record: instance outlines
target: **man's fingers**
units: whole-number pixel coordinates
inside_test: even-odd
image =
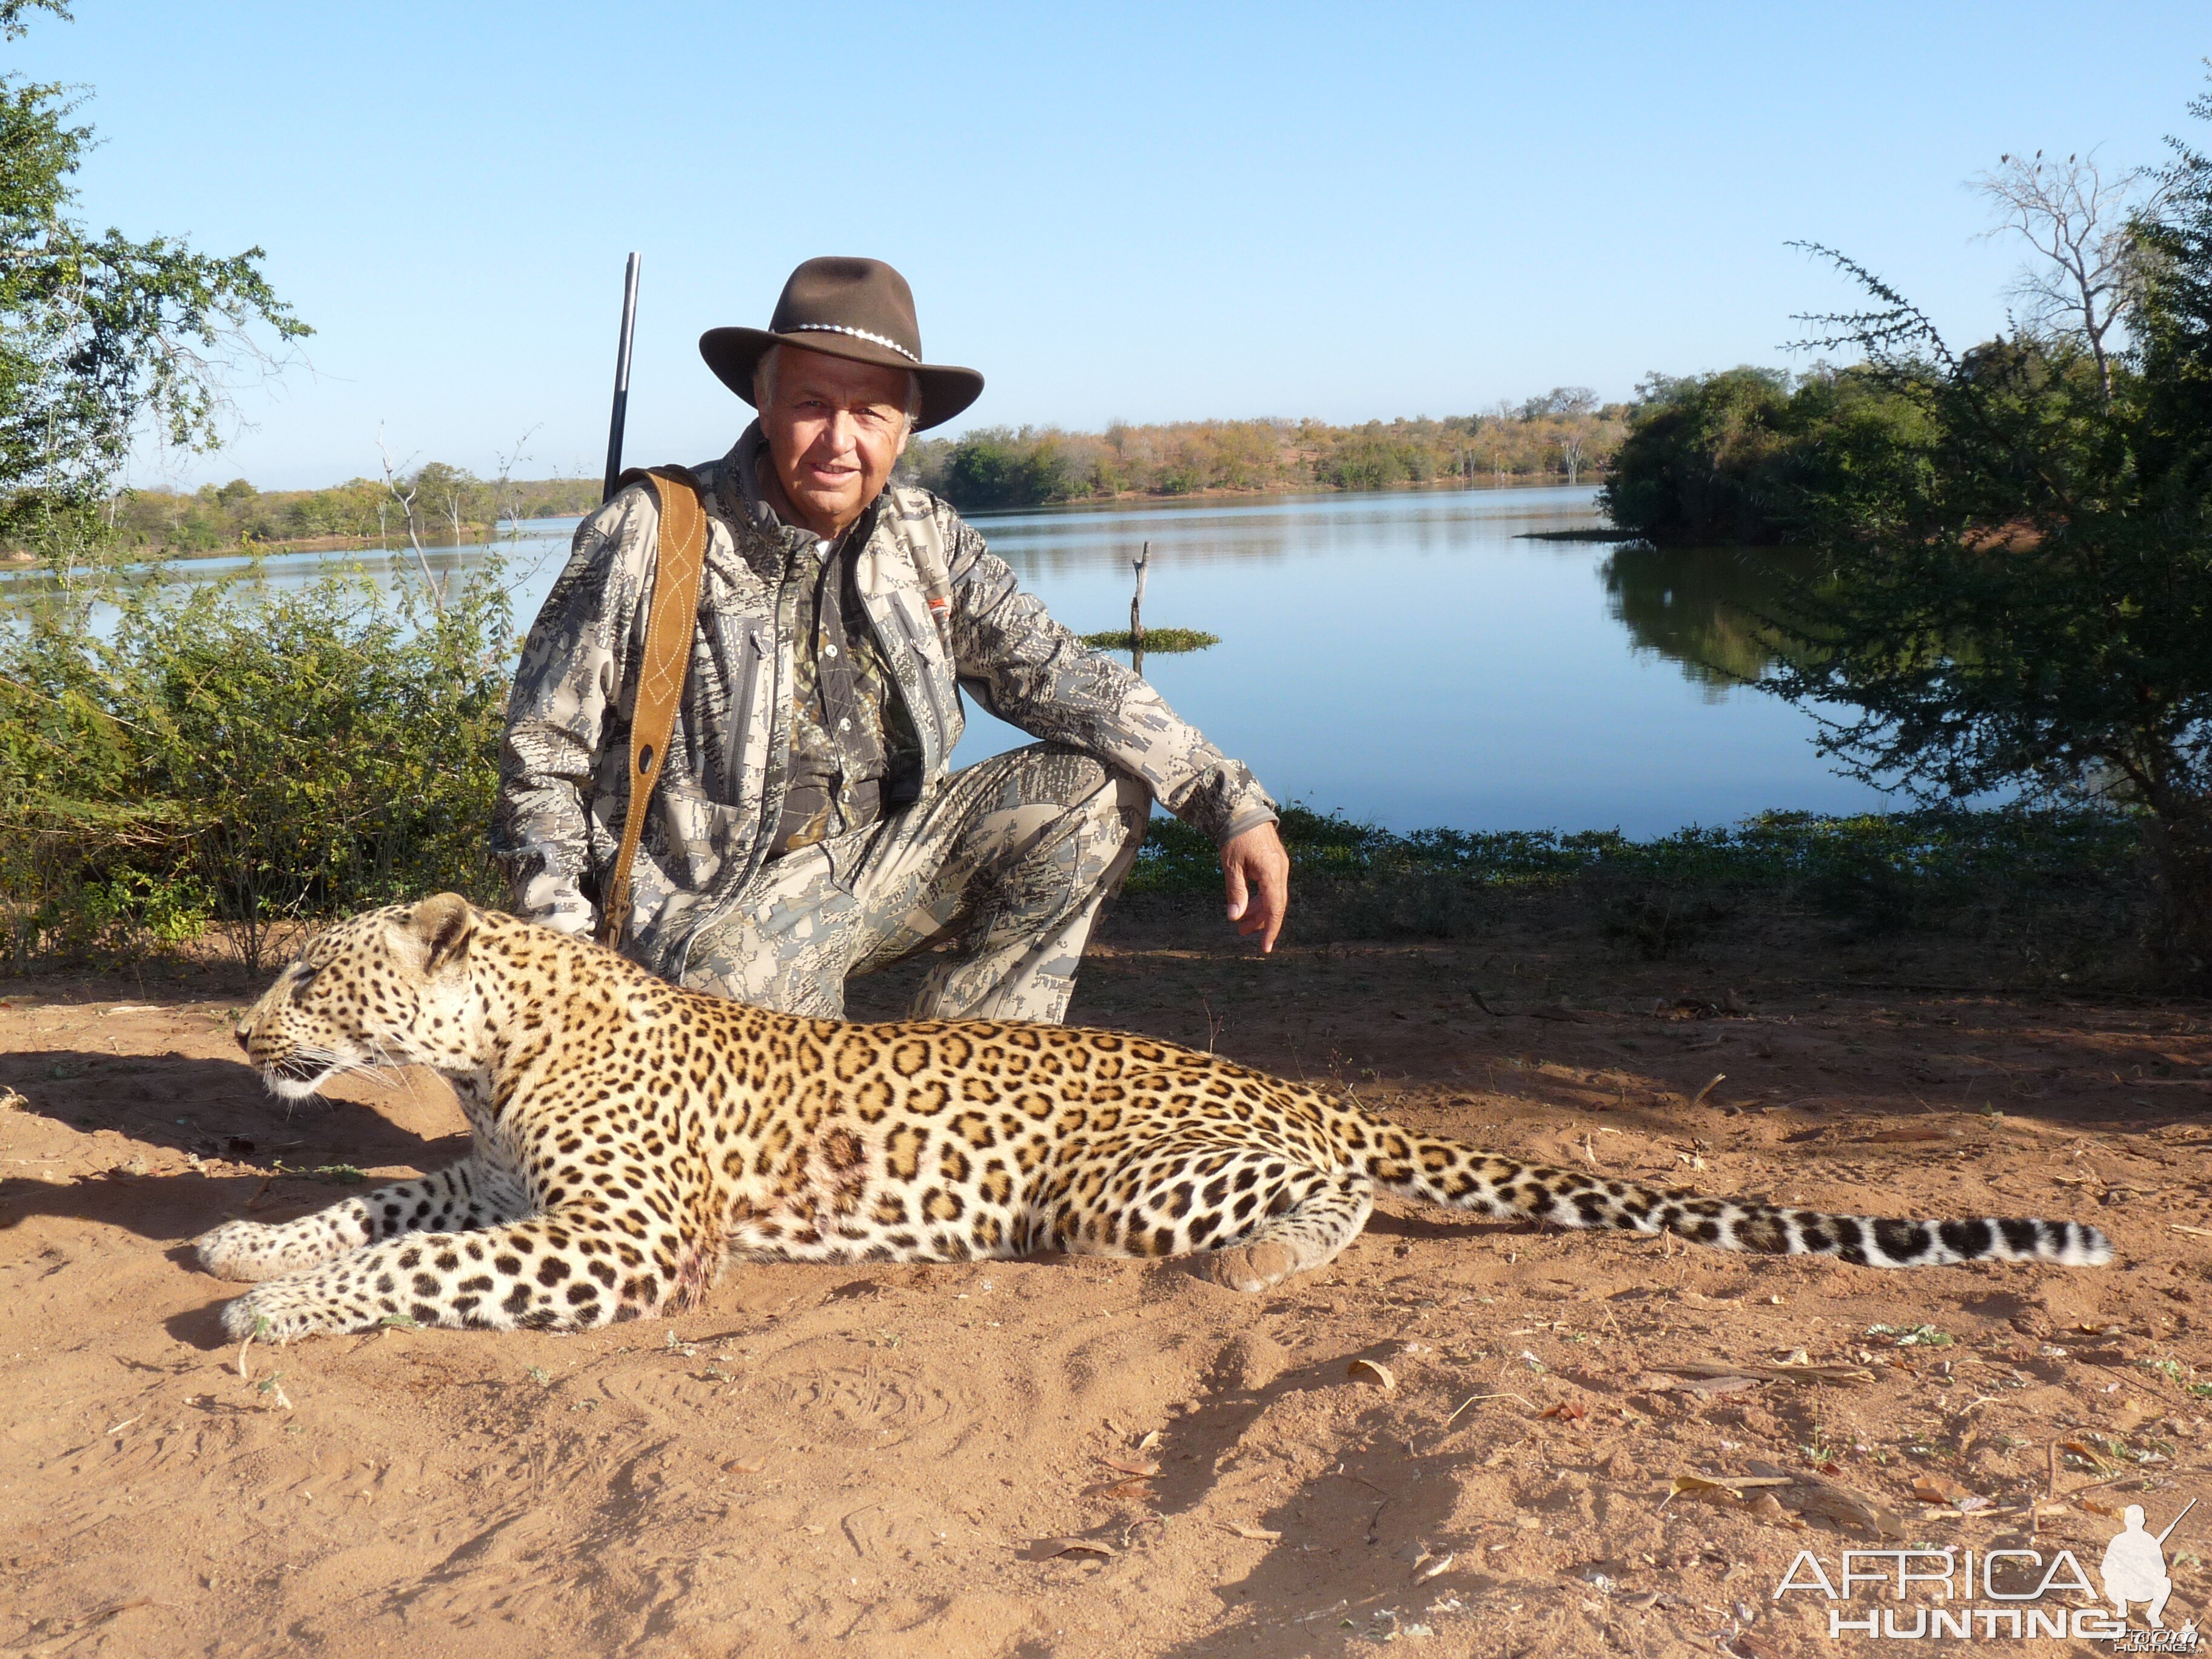
[[[1261,933],[1262,952],[1271,951],[1277,938],[1286,908],[1286,884],[1284,872],[1273,860],[1255,860],[1257,896],[1239,933]]]
[[[1277,939],[1286,911],[1287,892],[1285,872],[1271,864],[1262,869],[1260,877],[1260,900],[1258,909],[1265,925],[1261,947],[1264,953],[1271,951]]]
[[[1244,917],[1249,896],[1242,859],[1231,858],[1224,864],[1227,919],[1237,921]]]

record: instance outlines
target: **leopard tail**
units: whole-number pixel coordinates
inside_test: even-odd
[[[1703,1196],[1693,1191],[1518,1162],[1456,1140],[1414,1133],[1369,1118],[1347,1148],[1347,1162],[1388,1192],[1500,1218],[1545,1222],[1563,1227],[1674,1234],[1717,1249],[1760,1254],[1830,1255],[1855,1264],[1886,1267],[1949,1265],[1981,1261],[2041,1261],[2071,1266],[2104,1266],[2112,1259],[2112,1246],[2100,1230],[2078,1222],[2002,1218],[1916,1220],[1836,1215],[1745,1198]]]

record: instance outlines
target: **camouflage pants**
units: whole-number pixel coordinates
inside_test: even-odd
[[[690,946],[684,984],[753,1005],[810,1016],[842,1018],[845,981],[950,939],[953,946],[930,972],[912,1010],[916,1018],[1005,1018],[1060,1022],[1099,907],[1127,876],[1141,843],[1152,799],[1146,785],[1076,750],[1041,743],[979,762],[869,827],[795,851],[769,864],[728,912],[707,926]]]

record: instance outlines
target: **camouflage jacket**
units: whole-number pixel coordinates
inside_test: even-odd
[[[951,507],[925,489],[890,486],[849,533],[866,538],[855,562],[862,607],[922,746],[922,788],[941,781],[964,725],[960,692],[1033,735],[1075,746],[1145,781],[1168,809],[1219,842],[1274,817],[1272,804],[1248,770],[1206,742],[1146,681],[1062,629]],[[793,614],[807,531],[783,526],[760,504],[752,465],[763,442],[756,423],[725,458],[695,469],[704,488],[708,534],[697,623],[680,711],[636,859],[624,953],[665,976],[681,977],[691,937],[742,891],[764,862],[783,808],[793,716]],[[652,494],[632,485],[587,519],[526,641],[509,705],[490,848],[507,872],[517,915],[573,933],[587,933],[627,816],[628,741],[659,517]]]

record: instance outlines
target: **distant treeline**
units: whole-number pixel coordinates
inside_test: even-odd
[[[1173,496],[1209,490],[1378,489],[1455,480],[1468,483],[1574,482],[1607,470],[1625,434],[1629,404],[1601,404],[1587,388],[1562,388],[1483,414],[1334,427],[1316,420],[1208,421],[1137,426],[1117,422],[1096,434],[1042,427],[981,428],[956,438],[915,440],[906,453],[905,473],[964,509],[1026,506],[1135,495]]]
[[[965,509],[1036,505],[1127,495],[1182,495],[1212,490],[1380,489],[1455,480],[1472,484],[1572,481],[1607,473],[1624,439],[1633,405],[1601,404],[1588,389],[1567,387],[1483,414],[1334,427],[1316,420],[1209,421],[1138,426],[1117,422],[1098,434],[1036,427],[981,428],[956,438],[919,438],[910,444],[900,471]],[[417,532],[426,541],[461,542],[487,535],[505,521],[584,514],[599,504],[598,479],[486,480],[444,462],[431,462],[399,478],[398,494],[380,479],[360,478],[319,490],[260,491],[243,478],[184,493],[145,489],[119,491],[108,504],[112,526],[124,545],[156,554],[187,554],[255,545],[406,540],[407,515],[400,497],[411,492]]]
[[[361,478],[324,489],[262,492],[242,478],[188,494],[149,489],[125,489],[108,503],[113,527],[125,545],[158,553],[193,553],[247,545],[283,546],[307,542],[407,539],[407,514],[399,499],[382,481]],[[534,518],[579,515],[599,504],[599,479],[483,480],[448,464],[432,462],[401,479],[400,494],[411,492],[417,532],[427,541],[457,542],[484,536],[501,523]]]

